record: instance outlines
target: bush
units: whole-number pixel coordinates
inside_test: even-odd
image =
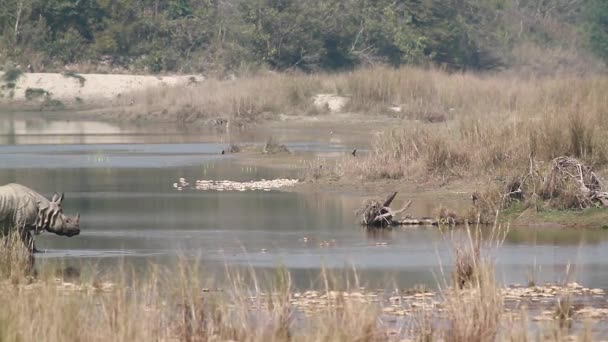
[[[590,0],[587,9],[586,14],[588,22],[586,26],[586,30],[589,44],[592,51],[597,55],[607,61],[608,61],[608,3],[603,0]]]
[[[82,87],[85,85],[86,79],[82,76],[72,71],[68,71],[63,74],[64,77],[73,78],[75,79],[79,82],[81,87]]]
[[[47,96],[43,105],[43,108],[47,108],[53,110],[58,110],[63,109],[65,108],[65,104],[61,101],[56,99],[53,99]]]
[[[57,39],[53,41],[49,41],[46,48],[48,54],[64,64],[73,63],[82,59],[87,56],[88,48],[87,41],[74,29],[69,29]]]
[[[9,64],[5,68],[2,78],[3,81],[8,84],[12,84],[13,86],[8,88],[14,88],[14,85],[18,79],[22,76],[23,72],[18,68],[14,66]]]
[[[263,149],[263,153],[266,154],[291,153],[290,152],[286,145],[282,144],[281,144],[272,137],[269,137],[266,142]]]
[[[28,101],[31,100],[37,99],[44,96],[45,97],[49,97],[50,93],[47,91],[43,89],[39,88],[27,88],[25,92],[25,97]]]

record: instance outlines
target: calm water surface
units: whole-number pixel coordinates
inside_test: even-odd
[[[226,192],[176,191],[172,185],[178,178],[246,181],[299,176],[293,169],[279,170],[239,165],[232,157],[218,154],[226,145],[227,138],[220,134],[182,134],[178,132],[115,126],[103,123],[55,121],[0,115],[0,183],[19,182],[47,195],[59,190],[66,193],[65,210],[68,214],[81,213],[82,235],[71,238],[43,234],[37,237],[38,248],[47,251],[37,256],[40,263],[57,261],[75,265],[91,262],[103,266],[126,262],[142,268],[149,261],[163,263],[181,257],[198,259],[215,276],[221,278],[226,264],[261,271],[271,270],[281,265],[291,270],[299,287],[315,283],[322,266],[336,271],[356,269],[362,283],[377,287],[425,285],[433,287],[441,278],[441,263],[449,273],[452,255],[445,236],[434,228],[411,228],[378,234],[365,233],[356,223],[353,213],[362,199],[352,194],[320,193],[299,193],[272,191]],[[506,283],[525,283],[532,273],[536,281],[558,281],[563,279],[569,266],[578,280],[588,286],[608,288],[608,231],[525,228],[511,229],[497,256],[499,277]],[[309,154],[350,151],[351,147],[340,143],[339,136],[320,143],[305,140],[285,141],[291,149]],[[414,215],[428,215],[440,204],[454,205],[452,197],[432,198],[424,194],[414,194]],[[266,134],[247,133],[229,139],[256,143],[264,141]],[[455,230],[451,234],[463,237],[465,231]]]

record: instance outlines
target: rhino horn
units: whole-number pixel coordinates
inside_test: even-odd
[[[80,215],[81,214],[77,213],[76,218],[76,222],[79,223],[80,219]]]

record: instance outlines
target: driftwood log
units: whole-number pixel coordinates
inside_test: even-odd
[[[406,215],[401,218],[396,217],[404,212],[412,205],[412,200],[408,201],[402,209],[395,211],[389,207],[398,193],[393,191],[384,201],[372,200],[367,200],[363,203],[361,208],[357,213],[360,217],[360,221],[361,225],[371,228],[378,228],[407,225],[430,225],[437,226],[441,224],[452,225],[461,224],[465,222],[452,215],[445,215],[435,219],[426,217],[416,218]]]
[[[592,207],[599,207],[608,208],[608,192],[606,192],[600,178],[592,171],[591,167],[584,165],[576,159],[568,157],[558,157],[553,160],[553,166],[551,172],[544,185],[544,192],[545,196],[551,198],[560,190],[565,188],[564,182],[568,180],[575,183],[578,188],[578,195],[577,193],[578,204],[581,209]]]

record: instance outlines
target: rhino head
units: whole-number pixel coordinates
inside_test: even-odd
[[[59,195],[55,193],[48,204],[39,204],[38,216],[36,223],[36,232],[38,233],[44,230],[54,233],[58,235],[71,237],[80,233],[79,220],[80,222],[80,216],[78,213],[75,217],[70,217],[63,214],[63,208],[60,206],[64,198],[63,194]]]

